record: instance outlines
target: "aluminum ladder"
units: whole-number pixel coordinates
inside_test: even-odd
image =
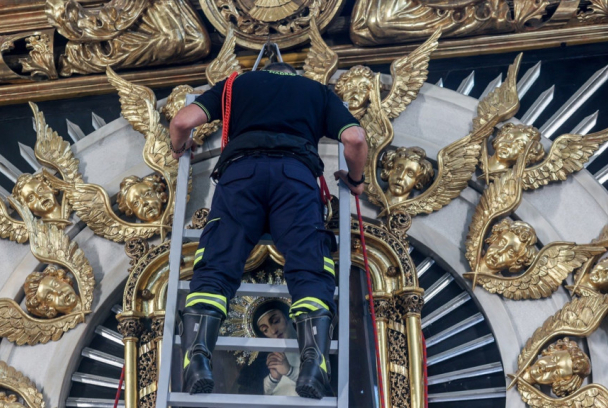
[[[349,279],[351,263],[350,214],[350,192],[347,186],[340,182],[339,191],[339,242],[338,335],[339,341],[331,341],[330,354],[338,354],[338,365],[332,371],[332,375],[338,375],[337,397],[326,397],[320,400],[289,396],[246,395],[240,394],[189,394],[170,390],[171,369],[175,345],[180,345],[180,338],[174,334],[177,310],[178,291],[188,292],[188,282],[179,280],[183,239],[198,239],[203,230],[184,229],[185,222],[187,187],[190,164],[190,149],[179,160],[175,208],[169,259],[170,265],[165,312],[165,319],[158,380],[156,408],[165,408],[169,406],[178,407],[232,408],[251,407],[259,408],[266,407],[298,408],[321,407],[348,408],[349,374]],[[215,350],[244,350],[266,352],[299,352],[297,340],[292,339],[245,338],[219,336]],[[235,296],[288,296],[287,285],[251,284],[242,284]],[[339,169],[347,169],[343,151],[343,145],[339,142]],[[187,95],[186,104],[190,104],[197,95]]]

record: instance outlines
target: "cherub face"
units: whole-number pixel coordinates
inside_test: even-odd
[[[285,316],[281,311],[277,309],[273,309],[262,316],[257,322],[259,330],[267,337],[272,338],[286,338],[288,333],[287,320]]]
[[[498,272],[508,269],[514,265],[520,257],[525,255],[527,244],[521,241],[518,235],[511,231],[502,231],[496,241],[489,246],[485,256],[485,262],[489,269]]]
[[[573,365],[572,358],[569,352],[565,350],[561,351],[553,351],[551,354],[543,356],[537,360],[534,364],[527,369],[527,376],[533,380],[533,382],[540,384],[552,384],[559,381],[571,379],[573,372]]]
[[[27,206],[33,214],[42,218],[47,218],[60,206],[51,187],[46,182],[37,178],[33,178],[23,186],[19,193],[19,200]]]
[[[403,157],[398,157],[394,159],[394,168],[390,171],[388,181],[389,186],[388,189],[393,196],[401,196],[408,195],[414,188],[423,174],[423,169],[418,161]]]
[[[157,192],[153,183],[146,180],[141,181],[129,187],[126,197],[126,202],[128,207],[134,214],[138,218],[147,222],[152,222],[160,219],[163,200],[161,193]]]
[[[597,264],[593,269],[589,276],[589,281],[592,286],[603,293],[608,293],[608,262],[604,261]]]
[[[495,156],[498,161],[509,166],[515,163],[518,157],[523,154],[527,145],[531,140],[530,134],[526,132],[514,128],[509,131],[500,133],[495,140],[493,144],[495,151]]]
[[[365,106],[369,99],[370,91],[372,87],[372,83],[369,78],[362,75],[358,75],[352,77],[344,86],[342,93],[342,99],[349,104],[349,109],[353,110],[361,108]]]
[[[40,303],[53,308],[59,312],[65,314],[71,313],[78,304],[78,296],[70,284],[54,276],[45,276],[40,282],[36,293],[36,297]]]

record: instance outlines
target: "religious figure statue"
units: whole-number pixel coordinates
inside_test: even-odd
[[[506,123],[498,132],[492,143],[494,154],[487,156],[486,152],[482,152],[482,169],[487,172],[488,179],[493,180],[514,165],[518,157],[522,155],[527,145],[532,143],[523,175],[523,190],[536,189],[551,182],[566,180],[569,175],[581,170],[589,159],[604,143],[608,142],[608,129],[586,135],[564,134],[555,139],[546,157],[544,149],[540,142],[541,138],[540,132],[535,127],[518,124]]]
[[[377,164],[383,151],[391,143],[394,134],[390,118],[398,116],[398,113],[390,117],[384,105],[404,107],[408,102],[403,99],[400,103],[390,102],[389,97],[381,101],[379,77],[374,78],[369,94],[369,104],[367,99],[369,71],[363,67],[351,70],[349,79],[340,84],[342,96],[356,102],[354,113],[364,112],[360,124],[366,129],[369,151],[365,169],[367,195],[372,203],[382,207],[379,217],[397,212],[412,216],[423,213],[429,214],[440,209],[457,197],[466,186],[475,170],[481,154],[481,145],[491,134],[496,124],[513,116],[519,107],[516,86],[517,74],[521,59],[521,54],[510,67],[506,81],[481,101],[478,107],[478,115],[473,121],[473,130],[466,136],[450,144],[439,151],[437,159],[437,172],[433,170],[431,163],[427,160],[425,151],[418,147],[400,147],[393,151],[389,148],[381,160],[381,179],[388,182],[388,187],[385,191],[377,179]],[[419,195],[411,196],[413,189],[424,189],[428,185]],[[412,82],[413,72],[408,78]],[[359,84],[350,88],[351,84]]]
[[[395,151],[391,151],[385,154],[382,160],[382,166],[381,179],[388,182],[388,189],[386,196],[389,203],[401,199],[406,199],[413,189],[421,190],[433,180],[434,172],[432,165],[426,158],[426,152],[422,149],[418,147],[399,147]]]
[[[59,191],[53,189],[42,173],[32,174],[25,173],[19,176],[12,191],[12,195],[23,205],[27,206],[33,214],[45,220],[62,219],[62,209],[56,197]]]
[[[591,372],[591,364],[588,356],[583,352],[575,341],[571,341],[567,336],[550,345],[542,351],[541,357],[533,364],[525,370],[522,379],[530,384],[540,384],[551,385],[552,390],[557,397],[564,397],[572,394],[580,388],[583,381]]]
[[[524,183],[523,178],[524,169],[534,141],[527,145],[523,155],[518,158],[514,167],[506,171],[485,190],[474,213],[466,240],[466,255],[473,272],[465,273],[464,277],[473,280],[473,289],[478,282],[491,293],[497,293],[507,298],[517,300],[533,298],[537,299],[549,296],[556,290],[570,273],[598,255],[603,254],[608,247],[608,241],[594,242],[587,244],[578,244],[570,242],[553,242],[546,245],[538,252],[535,247],[537,240],[534,229],[526,222],[504,219],[492,228],[491,236],[486,242],[489,246],[484,255],[484,239],[492,224],[501,217],[505,217],[517,209],[521,201]],[[512,273],[517,273],[529,265],[528,269],[519,275],[508,278],[499,273],[505,269]]]
[[[33,174],[22,174],[17,180],[11,195],[22,205],[27,206],[32,213],[46,222],[55,224],[60,227],[64,227],[70,224],[68,220],[71,208],[64,193],[60,203],[57,198],[61,189],[52,185],[47,172]],[[67,182],[83,181],[78,168],[79,160],[74,157],[70,144],[66,141],[47,125],[44,115],[33,102],[29,104],[34,114],[34,121],[37,137],[34,152],[37,159],[43,164],[57,171],[62,179]],[[0,199],[0,236],[21,243],[28,241],[27,229],[23,221],[12,218],[4,202]]]
[[[29,242],[32,253],[40,262],[49,265],[43,272],[34,272],[27,276],[24,286],[26,308],[34,317],[30,316],[12,299],[4,298],[0,300],[0,336],[19,345],[27,344],[31,345],[59,340],[64,333],[84,321],[86,314],[90,313],[93,300],[93,290],[95,283],[91,265],[78,245],[70,240],[63,230],[54,225],[34,217],[29,208],[10,196],[10,203],[19,213],[29,234]],[[68,272],[76,280],[78,292],[72,287],[72,279],[68,276]]]
[[[128,216],[135,216],[142,221],[149,222],[157,221],[162,215],[162,207],[167,201],[167,194],[163,191],[167,188],[158,175],[151,175],[143,178],[132,176],[127,177],[120,183],[120,191],[117,197],[118,208]]]
[[[73,282],[67,275],[65,270],[60,269],[53,265],[49,265],[43,272],[32,272],[25,280],[24,287],[26,302],[26,307],[31,314],[39,317],[48,318],[53,318],[60,314],[68,314],[74,311],[80,311],[81,307],[81,302],[73,287]]]
[[[185,0],[161,0],[153,2],[146,0],[113,0],[96,9],[86,9],[75,0],[47,0],[45,11],[50,23],[68,40],[65,50],[59,61],[60,75],[65,76],[104,72],[108,66],[117,69],[143,67],[171,63],[185,63],[203,58],[210,53],[210,41],[207,31],[190,4]]]

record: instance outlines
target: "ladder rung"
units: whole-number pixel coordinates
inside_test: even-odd
[[[187,393],[177,393],[171,392],[167,401],[169,405],[187,407],[230,408],[241,408],[246,405],[249,408],[277,407],[284,408],[333,407],[337,407],[337,399],[333,397],[328,397],[318,400],[293,396],[272,396],[252,395],[230,394],[197,394],[191,395]]]
[[[240,287],[237,291],[236,296],[264,296],[273,297],[280,296],[289,297],[290,295],[288,291],[287,285],[269,284],[242,283]],[[189,291],[189,281],[180,281],[179,286],[179,291]],[[338,297],[338,288],[335,288],[334,297]]]
[[[233,337],[219,336],[214,350],[220,351],[235,350],[253,351],[266,352],[299,352],[297,340],[293,339],[281,339],[259,338]],[[330,350],[330,354],[334,354],[337,353],[338,347],[338,341],[331,341]],[[181,345],[181,338],[178,336],[174,336],[174,345],[177,346]]]

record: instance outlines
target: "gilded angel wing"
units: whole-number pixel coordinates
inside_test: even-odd
[[[518,360],[518,368],[520,373],[524,369],[532,362],[540,352],[543,346],[553,339],[559,336],[570,336],[585,337],[594,332],[599,326],[608,313],[608,295],[604,295],[596,293],[590,296],[573,298],[570,302],[566,303],[563,308],[547,319],[534,333],[528,340],[519,355]]]
[[[522,191],[521,173],[523,172],[524,162],[524,158],[519,158],[514,168],[509,171],[493,182],[489,186],[483,193],[473,215],[469,228],[465,243],[466,251],[465,255],[473,271],[475,271],[482,252],[484,238],[493,221],[499,217],[507,214],[515,210],[519,205],[521,201]]]
[[[108,66],[106,69],[106,74],[110,83],[118,92],[121,105],[121,114],[133,127],[137,131],[146,136],[150,128],[150,121],[149,112],[144,101],[148,101],[152,106],[156,107],[157,101],[154,92],[150,89],[141,85],[137,85],[127,81],[118,75]]]
[[[370,103],[365,114],[360,121],[361,126],[365,129],[368,148],[368,155],[364,170],[366,183],[366,193],[371,202],[383,208],[388,208],[388,204],[385,196],[377,181],[376,172],[376,165],[379,155],[385,147],[389,145],[393,139],[394,135],[392,124],[381,106],[380,87],[380,76],[376,74],[370,94]]]
[[[208,66],[206,70],[206,75],[208,83],[211,86],[229,77],[235,71],[240,74],[243,72],[239,62],[236,57],[235,51],[236,41],[236,37],[234,33],[234,27],[230,24],[222,47],[216,58]]]
[[[46,223],[39,219],[35,218],[28,208],[22,205],[16,199],[10,198],[12,205],[16,208],[23,219],[27,228],[30,238],[30,246],[32,254],[41,262],[60,265],[68,270],[76,278],[82,303],[82,307],[85,312],[90,310],[93,298],[93,289],[95,285],[92,268],[83,251],[79,248],[77,244],[71,240],[63,230],[52,224]]]
[[[493,124],[488,124],[471,134],[443,148],[438,154],[437,162],[438,170],[437,177],[431,186],[420,195],[400,203],[398,207],[412,216],[423,213],[429,214],[442,208],[450,203],[454,198],[458,197],[471,178],[478,162],[481,150],[480,142],[493,131]]]
[[[382,101],[382,107],[389,119],[393,119],[399,116],[406,108],[417,96],[420,89],[427,78],[428,72],[428,66],[431,53],[438,47],[438,40],[441,35],[441,29],[437,29],[431,37],[410,54],[394,61],[391,65],[391,74],[393,78],[393,84],[390,92],[386,98]]]
[[[566,134],[559,137],[554,141],[548,154],[544,161],[534,166],[527,168],[524,172],[524,189],[535,189],[554,181],[561,181],[566,180],[569,175],[584,168],[584,165],[589,159],[599,148],[604,143],[608,141],[608,128],[602,131],[584,136],[580,135]]]
[[[608,389],[599,384],[591,384],[583,387],[571,395],[563,398],[553,398],[546,395],[542,391],[522,380],[518,380],[518,390],[523,401],[531,407],[546,408],[570,408],[574,407],[597,408],[608,408]]]
[[[62,189],[67,196],[74,210],[80,219],[96,234],[102,236],[115,242],[123,242],[130,238],[139,238],[146,239],[160,233],[160,224],[140,224],[127,222],[121,219],[112,211],[112,207],[110,199],[104,189],[98,185],[85,183],[67,183],[52,176],[47,176],[52,185]]]
[[[63,179],[70,182],[82,181],[82,176],[78,170],[79,160],[75,158],[69,143],[60,136],[52,128],[47,125],[43,112],[39,111],[38,106],[31,102],[29,104],[34,114],[35,124],[37,135],[37,140],[35,146],[35,153],[36,157],[41,163],[49,166],[59,171]]]
[[[521,52],[514,61],[514,63],[509,66],[507,76],[503,84],[492,91],[479,103],[477,110],[478,116],[473,119],[473,132],[490,121],[492,121],[496,124],[511,118],[518,111],[520,104],[517,92],[517,76],[523,54]]]
[[[532,264],[522,275],[514,277],[507,277],[482,273],[477,274],[477,282],[491,293],[497,293],[507,298],[515,300],[528,299],[538,299],[547,297],[556,291],[566,277],[574,270],[580,267],[589,259],[606,251],[604,247],[591,244],[578,245],[574,243],[560,242],[554,242],[541,249]],[[464,277],[471,278],[475,273],[465,273]]]
[[[52,341],[56,341],[60,339],[64,333],[73,328],[78,324],[84,321],[84,313],[73,313],[55,318],[51,319],[39,319],[31,317],[24,311],[19,306],[16,302],[10,299],[0,299],[0,337],[5,338],[19,346],[26,344],[31,345],[42,344]]]
[[[24,222],[13,219],[8,213],[8,209],[3,200],[0,197],[0,238],[7,238],[12,241],[19,243],[24,243],[29,239],[29,235],[26,227]]]
[[[333,74],[336,72],[338,64],[338,57],[337,53],[329,48],[323,39],[317,25],[316,16],[310,19],[310,29],[309,34],[311,42],[311,47],[308,52],[304,65],[304,76],[308,78],[319,82],[326,85]]]
[[[0,361],[0,386],[5,389],[8,388],[18,393],[25,401],[28,407],[35,408],[44,408],[45,405],[42,393],[38,391],[34,382],[22,373],[9,365],[5,361]]]

